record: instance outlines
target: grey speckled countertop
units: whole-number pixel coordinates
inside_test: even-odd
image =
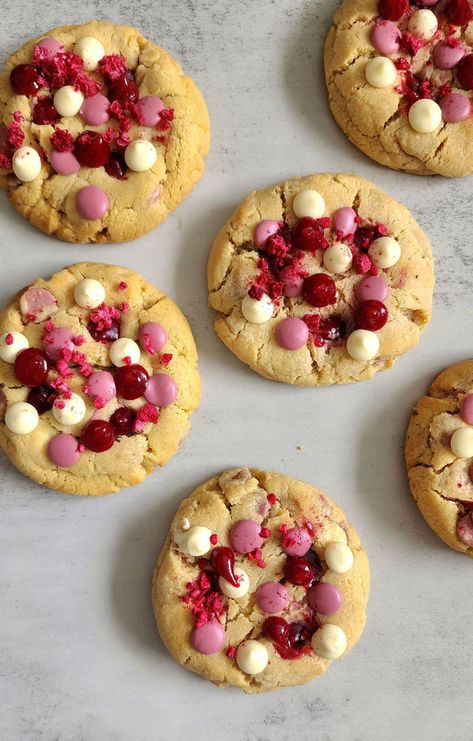
[[[84,21],[94,16],[135,25],[171,52],[200,85],[208,101],[213,127],[213,145],[204,179],[186,203],[159,228],[133,244],[99,247],[66,245],[33,230],[0,199],[1,302],[37,275],[48,275],[65,264],[85,259],[108,261],[136,268],[178,302],[191,321],[200,354],[204,394],[188,440],[170,464],[134,489],[94,501],[49,492],[24,478],[2,456],[0,542],[0,682],[2,741],[201,741],[214,738],[223,741],[372,741],[473,739],[471,700],[473,645],[470,633],[473,611],[472,562],[444,547],[424,524],[409,494],[402,459],[403,436],[410,409],[438,370],[473,353],[469,322],[472,310],[472,180],[420,179],[377,167],[348,143],[329,115],[322,74],[322,46],[337,0],[197,0],[126,3],[122,2],[1,0],[1,58],[29,38],[58,24]],[[209,246],[219,227],[246,192],[291,176],[318,170],[354,171],[375,181],[408,207],[433,240],[437,280],[433,320],[416,349],[374,380],[356,386],[313,390],[287,387],[263,380],[240,364],[215,337],[206,301],[205,268]],[[177,503],[197,485],[223,468],[241,464],[272,468],[313,483],[335,498],[358,528],[372,563],[372,592],[365,635],[349,657],[311,685],[249,698],[233,690],[222,691],[175,665],[156,634],[149,598],[151,570]]]

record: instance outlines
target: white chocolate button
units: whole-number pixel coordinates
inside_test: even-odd
[[[124,156],[126,163],[131,170],[138,172],[143,172],[149,170],[153,165],[157,158],[157,152],[155,147],[150,141],[144,140],[135,140],[126,147]]]
[[[98,64],[105,54],[104,46],[94,37],[83,37],[77,41],[74,47],[74,53],[81,57],[84,62],[84,69],[87,71],[96,71]]]
[[[38,412],[34,406],[26,402],[18,402],[8,406],[5,415],[5,424],[11,432],[21,435],[30,433],[38,426],[39,420]]]
[[[451,444],[450,442],[451,449],[455,456],[465,459],[468,458],[473,457],[473,428],[470,427],[456,429],[451,438]]]
[[[12,168],[17,178],[23,182],[30,182],[38,176],[41,170],[41,159],[37,151],[33,148],[29,146],[23,146],[15,150],[12,159]]]
[[[95,309],[103,303],[105,299],[105,289],[102,283],[94,279],[82,279],[76,286],[74,290],[74,298],[77,304],[83,308],[90,309]]]
[[[349,571],[353,565],[353,554],[349,546],[342,542],[332,541],[326,547],[324,555],[324,559],[329,569],[330,569],[336,573],[343,574]]]
[[[85,417],[86,409],[84,401],[82,397],[75,393],[72,393],[69,399],[62,398],[55,401],[52,408],[52,411],[55,418],[59,423],[65,426],[71,426],[77,424]]]
[[[242,301],[241,308],[244,318],[251,323],[256,324],[262,324],[268,321],[273,316],[274,306],[270,298],[265,293],[260,300],[254,299],[247,295]]]
[[[174,536],[174,540],[180,552],[193,556],[198,557],[206,555],[212,547],[210,540],[212,533],[213,532],[206,527],[202,526],[195,526],[183,532],[177,532]]]
[[[414,130],[420,133],[432,133],[442,124],[442,111],[440,107],[435,101],[428,99],[422,99],[415,102],[411,107],[408,115],[409,123]]]
[[[438,28],[438,23],[436,15],[431,10],[425,9],[415,11],[409,20],[408,27],[409,31],[416,36],[425,40],[431,39],[435,34]]]
[[[135,364],[139,362],[141,354],[139,345],[133,340],[124,337],[113,342],[110,348],[110,360],[117,368],[128,364]],[[131,361],[125,361],[124,358],[129,358]]]
[[[314,653],[323,658],[332,660],[340,658],[346,650],[347,642],[346,636],[343,630],[338,625],[326,623],[315,632],[312,637],[311,642]]]
[[[323,196],[318,191],[310,189],[299,191],[293,201],[293,212],[298,218],[309,217],[316,219],[323,216],[325,209],[325,202]]]
[[[379,340],[375,332],[362,329],[355,329],[348,337],[346,345],[348,354],[355,360],[364,361],[373,359],[377,354],[379,350]]]
[[[236,654],[236,662],[240,669],[247,674],[252,675],[256,675],[264,671],[268,663],[268,653],[264,644],[259,641],[253,640],[244,640],[238,647]]]
[[[239,582],[239,587],[235,587],[220,575],[219,580],[219,587],[223,594],[228,597],[234,599],[240,599],[248,593],[249,587],[249,578],[247,573],[242,569],[235,566],[234,568],[234,572]]]
[[[19,332],[13,331],[6,332],[0,336],[0,358],[4,361],[13,364],[19,352],[29,347],[29,342],[25,335]]]
[[[388,57],[375,57],[368,62],[365,71],[366,78],[370,85],[377,88],[393,87],[397,79],[397,71],[393,62]]]
[[[372,242],[368,251],[369,257],[376,266],[382,269],[386,269],[392,267],[399,261],[401,254],[401,248],[398,242],[394,238],[385,236],[377,239]]]
[[[79,90],[75,90],[73,86],[68,85],[59,89],[55,94],[53,100],[54,107],[61,117],[72,117],[79,113],[81,107],[84,100],[84,94]]]
[[[348,246],[338,241],[326,249],[323,254],[323,262],[326,269],[332,273],[343,273],[347,271],[351,268],[353,258],[352,253]]]
[[[186,531],[190,529],[190,523],[188,519],[187,518],[183,518],[182,523],[182,530]]]

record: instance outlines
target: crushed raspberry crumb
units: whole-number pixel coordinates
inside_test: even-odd
[[[262,569],[266,568],[266,563],[263,558],[263,555],[261,549],[257,548],[251,552],[247,554],[248,559],[255,562],[258,567]]]
[[[24,118],[23,114],[19,111],[18,110],[13,113],[13,118],[15,122],[21,123],[24,119]]]
[[[113,319],[118,320],[120,317],[120,313],[116,307],[105,305],[107,304],[103,304],[90,314],[89,321],[96,325],[98,330],[110,329]]]
[[[14,149],[19,148],[23,144],[25,135],[19,122],[13,121],[7,125],[7,141]]]
[[[111,81],[115,81],[125,73],[127,69],[126,59],[120,54],[105,55],[99,62],[97,70],[100,75],[106,80]]]
[[[402,33],[401,45],[401,49],[414,57],[423,45],[423,43],[420,39],[409,32]]]
[[[8,345],[12,345],[14,341],[13,335],[10,333],[8,333],[5,338],[5,344]]]
[[[65,407],[65,403],[61,400],[56,400],[54,404],[54,406],[58,409],[64,409]]]
[[[163,367],[167,367],[171,361],[173,357],[173,354],[169,353],[165,353],[160,356],[160,363]]]
[[[410,70],[410,64],[407,59],[403,57],[400,57],[393,61],[396,68],[396,69],[404,71]]]
[[[267,496],[267,498],[268,502],[272,505],[275,505],[278,501],[276,495],[273,493],[269,493]]]
[[[368,255],[359,253],[354,256],[353,261],[353,267],[356,273],[360,274],[364,274],[370,271],[372,266],[372,262]]]
[[[123,291],[127,289],[128,285],[125,281],[121,281],[118,286],[118,290],[121,291]]]
[[[462,488],[463,484],[462,486],[462,483],[458,482],[457,485],[458,488]]]
[[[209,539],[212,545],[216,545],[218,542],[218,538],[217,534],[212,534]]]
[[[123,363],[127,366],[129,366],[132,364],[131,357],[129,356],[124,356],[122,359]]]
[[[137,413],[137,421],[144,423],[156,424],[159,420],[160,414],[159,410],[151,404],[145,404]]]
[[[311,522],[307,521],[304,521],[303,526],[310,536],[313,537],[315,536],[316,530],[315,526]]]
[[[7,152],[0,152],[0,168],[10,170],[12,166],[12,154]]]
[[[237,650],[235,646],[231,646],[227,649],[226,654],[229,658],[233,658],[236,656],[236,652]]]
[[[156,130],[161,131],[167,131],[171,126],[174,119],[174,109],[170,108],[160,111],[160,120],[156,126]]]
[[[271,532],[269,528],[263,527],[260,532],[260,536],[263,538],[268,538],[271,536]]]
[[[126,302],[122,302],[121,305],[121,309],[122,313],[125,313],[129,311],[129,304]]]
[[[106,399],[100,396],[95,396],[93,399],[93,406],[97,409],[102,409],[106,404]]]
[[[74,83],[74,88],[81,91],[86,98],[95,95],[100,92],[102,87],[101,83],[89,77],[86,72],[80,71],[75,78]]]
[[[159,135],[154,137],[153,136],[153,141],[157,142],[163,145],[166,145],[167,143],[167,137],[163,135]]]
[[[211,589],[211,583],[206,573],[202,572],[199,577],[195,580],[186,584],[187,593],[182,596],[182,600],[190,607],[195,617],[195,621],[196,627],[200,627],[209,621],[213,620],[217,620],[224,614],[226,610],[222,602],[221,595]]]
[[[53,133],[50,138],[51,145],[55,150],[59,152],[63,152],[72,151],[74,147],[74,139],[71,133],[67,129],[63,129],[57,128]]]
[[[82,335],[77,335],[72,338],[72,341],[75,346],[81,346],[85,341],[85,337]]]

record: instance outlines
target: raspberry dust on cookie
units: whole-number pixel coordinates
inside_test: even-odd
[[[473,124],[472,107],[473,75],[473,0],[417,0],[344,0],[336,14],[325,46],[325,70],[331,108],[335,119],[352,142],[373,159],[392,168],[420,174],[438,174],[446,176],[459,176],[473,173]]]
[[[363,630],[369,589],[369,571],[368,560],[355,531],[335,504],[314,487],[281,474],[243,468],[227,471],[202,485],[181,503],[154,572],[152,598],[159,631],[170,652],[178,662],[220,686],[235,686],[252,693],[308,682],[326,670],[332,661],[344,657],[359,639]]]
[[[407,431],[405,446],[405,457],[412,494],[425,520],[436,534],[450,547],[473,558],[473,360],[465,360],[454,365],[443,372],[434,380],[426,396],[422,398],[414,408]]]
[[[6,61],[7,71],[0,76],[0,181],[16,209],[37,228],[71,242],[112,242],[134,239],[160,224],[191,190],[202,175],[205,155],[209,147],[209,120],[204,100],[192,80],[183,75],[181,68],[164,50],[144,38],[136,29],[105,22],[93,21],[83,25],[58,27],[27,43]]]
[[[349,175],[324,174],[290,180],[272,188],[252,193],[240,206],[218,235],[209,257],[208,280],[210,306],[219,313],[214,326],[220,338],[238,357],[263,376],[290,384],[315,385],[350,382],[371,378],[377,371],[391,367],[397,357],[417,344],[421,332],[430,318],[434,279],[432,255],[429,241],[407,210],[368,181]]]
[[[0,445],[13,463],[24,473],[39,483],[64,492],[83,495],[104,495],[141,482],[157,466],[162,466],[173,456],[189,429],[189,416],[199,405],[200,385],[195,344],[187,321],[174,303],[135,272],[111,265],[84,263],[66,268],[45,281],[40,279],[18,294],[0,315]]]

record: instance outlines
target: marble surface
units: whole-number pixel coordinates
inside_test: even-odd
[[[68,263],[89,258],[137,268],[179,303],[193,326],[201,358],[203,401],[185,445],[169,465],[136,488],[98,500],[70,497],[45,490],[20,475],[2,456],[0,494],[0,688],[2,741],[170,741],[174,739],[364,741],[472,739],[471,678],[473,643],[468,633],[473,612],[472,562],[448,550],[426,527],[409,494],[402,459],[403,435],[411,407],[440,369],[472,354],[470,329],[472,249],[471,180],[422,179],[389,171],[370,162],[346,141],[329,114],[322,76],[322,46],[337,0],[169,0],[165,3],[82,0],[43,0],[40,6],[24,0],[2,0],[1,58],[28,38],[57,24],[99,17],[136,25],[178,58],[206,94],[213,125],[213,145],[204,179],[186,203],[162,226],[136,243],[104,247],[66,245],[33,230],[0,199],[1,301],[39,274],[45,276]],[[419,346],[391,370],[357,386],[313,390],[290,388],[263,380],[240,364],[215,337],[206,301],[205,272],[207,253],[218,228],[248,191],[291,176],[319,170],[353,171],[370,178],[408,206],[433,240],[437,278],[433,319]],[[249,698],[233,690],[222,691],[175,665],[156,634],[149,597],[151,571],[171,518],[181,498],[220,469],[240,464],[273,468],[316,484],[336,499],[359,530],[372,562],[372,591],[365,634],[352,654],[311,685]]]

